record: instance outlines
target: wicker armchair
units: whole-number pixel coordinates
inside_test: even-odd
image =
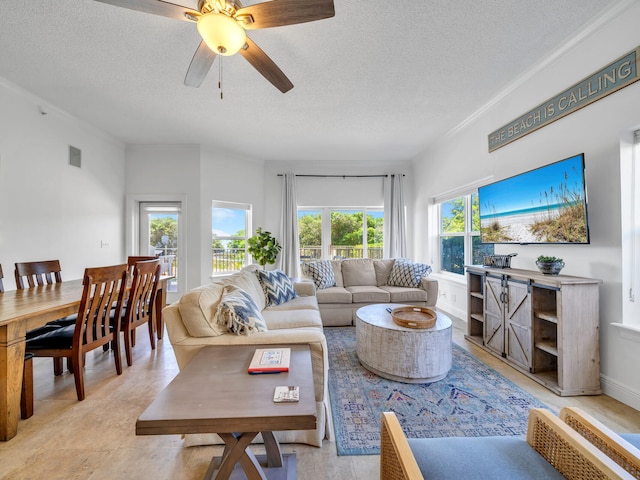
[[[619,435],[611,430],[599,421],[580,409],[575,407],[564,407],[560,413],[560,418],[567,424],[603,452],[635,478],[640,480],[640,450],[632,445]]]
[[[633,479],[630,474],[557,417],[545,409],[532,409],[530,412],[526,442],[560,473],[569,479],[599,478],[616,479]],[[382,416],[380,470],[381,480],[422,480],[424,477],[419,465],[394,413],[384,412]],[[444,462],[453,465],[468,452],[457,450],[451,450],[451,457]],[[473,439],[475,448],[482,450],[487,439],[496,437],[478,437]],[[453,478],[460,478],[459,473],[438,472],[437,479]],[[424,439],[428,441],[435,442],[445,439]],[[482,471],[476,471],[480,476]]]

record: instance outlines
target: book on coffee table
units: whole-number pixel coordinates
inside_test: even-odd
[[[247,372],[253,374],[275,373],[288,372],[291,353],[291,348],[271,348],[267,349],[256,349]]]

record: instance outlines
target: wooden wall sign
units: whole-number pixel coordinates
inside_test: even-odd
[[[514,120],[488,135],[488,147],[491,152],[588,105],[639,80],[640,52],[640,46],[596,72],[577,83]]]

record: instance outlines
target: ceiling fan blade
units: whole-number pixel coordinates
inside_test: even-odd
[[[252,40],[247,37],[247,48],[240,49],[239,53],[260,73],[271,83],[283,93],[285,93],[293,88],[293,84],[280,69]]]
[[[217,54],[208,47],[204,41],[201,41],[192,59],[185,77],[184,84],[191,87],[199,87],[210,70],[213,64]]]
[[[248,30],[281,26],[309,22],[333,17],[335,13],[333,0],[273,0],[245,7],[238,10],[235,17],[241,20],[243,16],[251,16],[253,21],[242,25]]]
[[[95,1],[139,11],[167,17],[179,20],[188,21],[196,21],[197,17],[201,15],[198,11],[182,6],[160,0],[95,0]]]

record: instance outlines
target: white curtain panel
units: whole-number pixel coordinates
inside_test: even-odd
[[[295,174],[289,173],[285,173],[283,177],[281,220],[280,242],[282,246],[280,257],[280,269],[284,271],[289,277],[299,277],[299,239],[298,235],[297,202],[295,180]]]
[[[393,174],[384,178],[384,210],[385,214],[384,231],[384,247],[383,252],[385,258],[401,258],[406,256],[406,227],[404,193],[404,178],[403,174]]]

